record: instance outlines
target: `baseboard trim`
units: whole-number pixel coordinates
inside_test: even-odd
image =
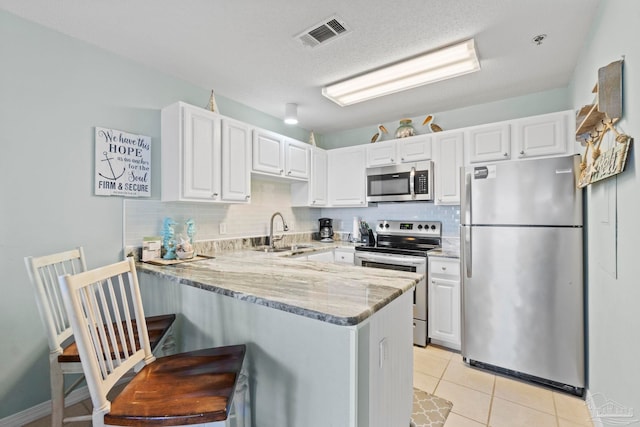
[[[24,425],[45,417],[51,415],[51,401],[47,400],[30,408],[4,418],[0,420],[0,427],[9,427],[22,426]],[[66,397],[65,402],[66,407],[72,406],[89,398],[90,397],[87,385],[74,390]]]

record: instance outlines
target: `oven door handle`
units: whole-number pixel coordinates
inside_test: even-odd
[[[400,265],[405,265],[418,266],[426,263],[426,257],[423,261],[423,259],[412,260],[408,258],[404,257],[390,256],[385,255],[383,256],[379,256],[359,255],[359,254],[355,257],[360,260],[373,262],[386,263],[388,264],[393,263]]]
[[[410,194],[412,199],[416,199],[415,188],[415,174],[416,172],[415,167],[411,167],[410,174],[409,187],[410,185]]]

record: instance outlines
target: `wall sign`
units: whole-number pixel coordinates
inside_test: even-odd
[[[132,134],[117,130],[95,127],[95,195],[112,195],[130,197],[150,197],[151,155],[151,137]]]

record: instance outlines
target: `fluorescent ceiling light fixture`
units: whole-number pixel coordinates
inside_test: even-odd
[[[292,125],[294,125],[298,123],[297,112],[297,104],[293,103],[287,103],[285,106],[285,112],[284,123]]]
[[[352,78],[322,88],[322,94],[340,106],[345,106],[382,96],[470,73],[480,70],[480,66],[473,38],[463,42],[423,54]]]

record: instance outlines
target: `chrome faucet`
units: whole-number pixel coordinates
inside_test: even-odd
[[[275,212],[272,216],[270,220],[269,242],[269,246],[270,250],[275,248],[275,244],[274,244],[276,240],[280,240],[284,237],[283,236],[277,237],[279,238],[274,238],[273,233],[273,226],[275,217],[279,215],[282,220],[283,224],[283,231],[288,231],[288,226],[285,221],[284,218],[280,212]]]

